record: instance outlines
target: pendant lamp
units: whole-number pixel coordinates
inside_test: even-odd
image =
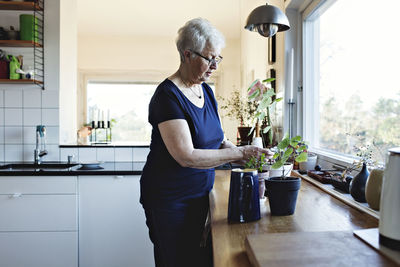
[[[257,31],[261,35],[265,37],[270,37],[274,35],[278,32],[283,31],[290,29],[290,25],[288,19],[284,13],[278,8],[267,3],[266,5],[260,6],[254,9],[250,14],[247,19],[247,23],[246,24],[245,29],[252,31]]]

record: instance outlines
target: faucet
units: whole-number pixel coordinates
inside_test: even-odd
[[[36,126],[36,144],[34,152],[34,163],[36,164],[40,164],[42,160],[42,157],[48,154],[48,152],[46,149],[46,130],[45,126],[41,125],[37,125],[39,126]]]

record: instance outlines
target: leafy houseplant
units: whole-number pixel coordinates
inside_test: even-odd
[[[247,163],[246,161],[245,168],[255,169],[258,171],[259,189],[259,195],[260,199],[264,199],[265,197],[265,179],[267,179],[269,175],[268,171],[263,169],[264,166],[268,164],[267,161],[265,154],[263,153],[259,159],[255,157],[251,157]]]
[[[276,162],[272,165],[272,169],[278,169],[282,167],[290,158],[294,158],[295,162],[303,162],[307,161],[308,155],[307,150],[307,146],[302,140],[301,136],[297,136],[290,139],[287,133],[285,136],[277,146],[277,150],[274,155],[273,158]],[[285,180],[287,173],[286,175],[283,168],[281,178]]]
[[[248,97],[250,101],[254,102],[256,106],[255,114],[256,124],[252,127],[256,127],[260,123],[266,122],[267,126],[263,129],[263,133],[268,135],[269,144],[272,144],[273,140],[273,133],[271,115],[272,111],[275,109],[276,103],[282,100],[282,98],[274,98],[275,94],[274,89],[270,87],[266,86],[266,84],[270,85],[269,84],[276,79],[274,78],[270,78],[261,81],[258,79],[253,82],[248,89]]]
[[[222,98],[224,97],[219,97],[223,103],[220,107],[223,112],[225,116],[238,120],[240,124],[238,131],[240,135],[241,143],[246,144],[251,143],[252,135],[253,131],[251,126],[253,119],[253,114],[256,110],[256,106],[254,102],[250,101],[245,97],[241,95],[237,90],[232,93],[232,97],[228,99]]]
[[[282,175],[277,177],[271,177],[265,180],[266,189],[266,193],[269,199],[270,210],[272,215],[290,215],[294,213],[299,189],[301,184],[299,177],[288,177],[284,168],[282,168]],[[298,162],[302,162],[307,160],[307,152],[303,152],[305,148],[301,136],[297,136],[290,139],[287,133],[277,146],[277,150],[273,157],[276,161],[272,166],[273,169],[277,169],[283,167],[285,163],[291,158],[293,158]]]

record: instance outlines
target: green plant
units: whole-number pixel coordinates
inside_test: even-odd
[[[267,163],[266,157],[264,153],[262,153],[260,158],[259,159],[253,156],[246,162],[245,167],[245,168],[256,169],[260,174],[263,170],[263,166],[268,164]]]
[[[250,125],[253,119],[253,114],[257,108],[254,102],[250,101],[245,97],[242,96],[238,90],[233,92],[231,97],[227,99],[220,97],[219,98],[224,103],[219,107],[224,111],[224,115],[228,117],[233,118],[239,121],[241,126]]]
[[[307,148],[303,141],[301,136],[296,136],[292,138],[286,133],[284,137],[276,147],[276,151],[273,157],[275,163],[271,167],[274,169],[278,169],[282,167],[287,162],[289,158],[293,158],[297,162],[303,162],[307,161],[307,151],[306,153]],[[282,168],[282,179],[285,179],[286,175],[284,172],[284,168]]]
[[[248,89],[248,97],[252,102],[256,103],[256,110],[255,114],[256,124],[266,121],[267,125],[263,130],[263,134],[268,134],[269,143],[272,144],[273,138],[273,131],[272,127],[271,114],[276,105],[276,103],[282,100],[282,98],[274,98],[275,94],[274,89],[265,85],[270,83],[276,79],[274,78],[271,78],[261,81],[258,79],[253,82]]]

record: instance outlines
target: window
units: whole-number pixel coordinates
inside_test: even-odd
[[[151,137],[151,126],[148,122],[148,105],[153,94],[158,84],[154,83],[99,82],[92,82],[87,83],[87,107],[88,121],[92,121],[100,116],[100,120],[107,120],[108,114],[112,122],[112,142],[131,142],[149,144]]]
[[[383,155],[387,148],[400,145],[400,84],[398,80],[399,74],[397,65],[400,61],[400,41],[395,30],[398,24],[397,13],[400,6],[400,1],[394,0],[383,0],[378,2],[370,0],[349,0],[325,1],[321,0],[315,9],[308,13],[303,15],[304,19],[303,29],[304,117],[305,126],[304,131],[305,139],[310,141],[310,145],[320,150],[338,154],[355,155],[354,145],[370,145],[373,149],[374,160],[383,161]]]

